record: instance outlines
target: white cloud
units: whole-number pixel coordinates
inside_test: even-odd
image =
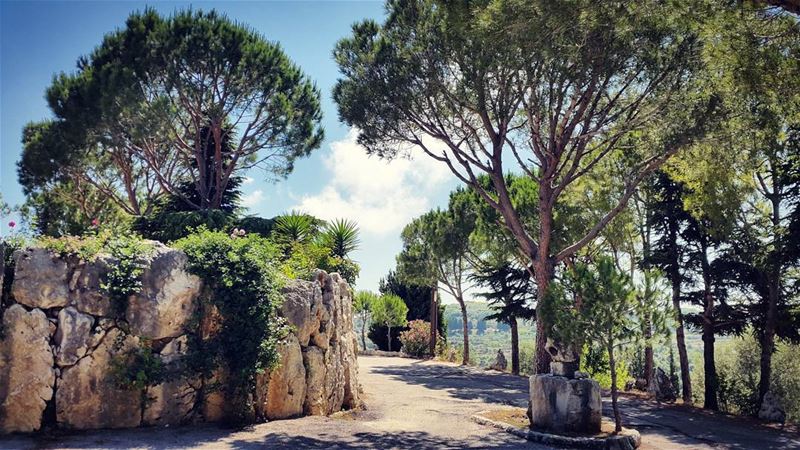
[[[242,181],[243,186],[244,185],[247,185],[252,184],[255,180],[254,178],[247,176],[246,175]]]
[[[329,181],[318,194],[302,196],[295,208],[327,220],[343,217],[357,221],[362,231],[375,234],[385,234],[398,231],[414,217],[430,209],[430,197],[453,177],[444,164],[416,152],[419,156],[415,159],[399,158],[389,161],[367,155],[365,149],[356,142],[357,131],[351,130],[345,139],[331,143],[331,153],[323,160],[331,176]]]
[[[252,208],[258,206],[264,199],[264,194],[262,190],[257,190],[245,195],[241,199],[241,205],[248,208]]]

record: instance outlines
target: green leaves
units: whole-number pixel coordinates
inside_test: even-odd
[[[360,243],[358,226],[355,222],[345,219],[336,219],[325,226],[320,238],[322,244],[330,249],[333,256],[340,258],[344,258],[350,253],[358,248]]]
[[[592,265],[578,264],[566,274],[563,281],[552,283],[548,292],[548,299],[543,304],[541,312],[548,324],[552,324],[551,333],[563,342],[593,342],[601,344],[603,348],[619,346],[632,343],[644,338],[642,324],[648,320],[656,334],[667,334],[666,322],[667,300],[659,275],[654,272],[645,272],[638,290],[627,274],[616,268],[613,259],[607,256],[599,256]]]
[[[219,334],[206,341],[195,340],[191,350],[196,358],[195,364],[209,375],[219,361],[224,362],[229,375],[227,382],[227,393],[232,400],[230,411],[242,421],[251,420],[248,416],[253,412],[250,395],[255,387],[256,374],[274,367],[278,362],[277,343],[284,337],[285,321],[276,313],[280,302],[279,285],[279,275],[275,268],[279,250],[264,238],[254,234],[234,238],[224,232],[201,230],[176,242],[176,246],[187,254],[189,271],[203,279],[209,295],[209,301],[220,311],[222,328]]]
[[[109,33],[93,52],[79,60],[77,72],[57,74],[47,92],[48,103],[56,118],[51,122],[30,126],[25,135],[25,149],[20,167],[20,180],[28,192],[51,189],[53,185],[67,181],[93,185],[101,195],[90,203],[111,202],[133,217],[147,214],[164,194],[178,196],[193,209],[218,209],[225,206],[224,193],[243,170],[259,167],[270,177],[284,177],[293,170],[294,162],[319,146],[322,139],[320,93],[277,44],[213,11],[185,10],[166,18],[149,9],[129,15],[125,28]],[[197,195],[184,195],[180,188],[194,186]],[[222,142],[230,142],[225,152],[219,148]]]
[[[372,321],[388,327],[406,326],[408,309],[401,298],[393,294],[385,294],[372,301]]]
[[[356,314],[362,314],[371,312],[375,303],[379,300],[379,295],[373,292],[364,290],[360,290],[355,293],[353,300],[353,309]]]

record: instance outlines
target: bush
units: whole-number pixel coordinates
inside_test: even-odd
[[[760,406],[758,395],[758,386],[760,378],[760,345],[752,335],[747,334],[742,337],[719,340],[715,348],[715,360],[719,384],[718,395],[718,402],[721,410],[728,413],[755,416]],[[780,400],[787,414],[787,421],[794,422],[800,421],[800,363],[796,356],[800,350],[800,345],[778,342],[772,361],[772,377],[770,389]],[[692,374],[693,392],[696,402],[701,403],[704,396],[704,384],[702,355],[699,355],[693,366]]]
[[[418,357],[430,356],[430,323],[422,320],[413,320],[408,323],[408,329],[400,333],[401,348],[403,352],[411,356]]]
[[[280,278],[276,268],[279,251],[271,242],[257,235],[231,236],[223,232],[200,229],[199,231],[176,242],[176,246],[187,254],[189,261],[188,269],[205,281],[205,299],[217,308],[222,317],[220,332],[208,340],[190,339],[190,364],[193,370],[202,372],[208,378],[220,364],[224,364],[227,375],[225,388],[232,420],[236,422],[248,422],[254,419],[253,397],[257,375],[273,368],[279,360],[277,344],[285,335],[287,329],[284,320],[276,314],[280,301],[279,286]]]
[[[580,370],[589,374],[590,378],[595,379],[603,389],[611,389],[611,374],[608,356],[608,352],[601,348],[589,345],[585,345],[580,360]],[[631,377],[627,369],[627,365],[623,359],[617,359],[616,371],[618,387],[624,387],[626,383]]]
[[[146,238],[166,243],[174,241],[190,235],[197,229],[201,227],[211,230],[226,230],[232,226],[235,218],[232,213],[221,210],[189,211],[178,211],[160,210],[150,215],[137,218],[133,223],[132,228]]]

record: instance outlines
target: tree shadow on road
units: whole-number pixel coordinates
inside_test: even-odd
[[[355,433],[345,442],[341,442],[341,436],[331,436],[329,440],[325,435],[310,437],[291,435],[280,433],[273,433],[257,441],[244,440],[227,443],[233,448],[240,450],[267,449],[317,449],[321,448],[342,449],[463,449],[476,448],[509,449],[540,448],[523,442],[517,443],[503,442],[502,438],[489,436],[476,442],[435,437],[425,432],[377,433],[367,432]]]
[[[434,364],[425,364],[421,362],[415,362],[410,365],[398,366],[374,366],[371,371],[376,374],[386,375],[409,384],[421,385],[431,389],[446,391],[455,398],[465,400],[478,400],[521,407],[527,407],[528,401],[528,380],[523,377],[466,367]]]

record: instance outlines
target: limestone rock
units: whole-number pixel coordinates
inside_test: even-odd
[[[48,250],[41,248],[31,248],[16,251],[14,255],[16,263],[14,280],[12,286],[12,294],[17,302],[30,307],[43,309],[67,306],[69,299],[68,272],[68,266],[66,262]]]
[[[317,284],[298,280],[289,281],[282,290],[283,300],[280,310],[281,314],[293,328],[301,346],[307,346],[312,334],[320,328],[320,319],[318,315],[321,314],[320,308],[322,307],[322,292]]]
[[[3,314],[4,339],[0,340],[0,432],[28,432],[37,430],[41,427],[42,415],[48,401],[52,398],[55,375],[53,368],[53,356],[49,343],[50,333],[48,319],[41,310],[35,309],[29,312],[19,305],[11,305]]]
[[[561,376],[547,375],[535,375],[530,377],[530,401],[531,406],[530,415],[532,426],[557,431],[600,432],[602,413],[602,408],[599,385],[596,381],[588,379],[570,379]]]
[[[55,332],[56,354],[56,363],[60,366],[67,366],[75,364],[80,358],[84,357],[89,349],[94,319],[92,316],[82,313],[73,307],[67,307],[60,310],[58,316],[58,324]]]
[[[786,419],[786,414],[780,402],[779,398],[769,391],[764,396],[758,414],[759,419],[770,422],[779,423],[785,423]]]
[[[87,357],[81,359],[73,366],[62,369],[62,375],[56,394],[56,416],[58,424],[66,428],[81,429],[134,427],[140,425],[141,411],[141,399],[139,391],[119,389],[114,384],[111,364],[113,357],[134,349],[138,344],[138,338],[125,334],[117,328],[112,328],[104,336],[96,349]]]
[[[326,374],[325,357],[324,353],[321,349],[312,346],[307,348],[303,353],[303,359],[306,372],[306,396],[304,404],[304,413],[310,415],[324,415],[326,410],[326,400],[324,383]]]
[[[185,271],[187,258],[184,253],[156,243],[151,262],[142,275],[142,293],[130,297],[126,312],[126,318],[130,325],[133,334],[151,339],[160,339],[179,336],[183,333],[195,309],[201,286],[199,278]]]
[[[108,317],[113,315],[113,306],[109,297],[101,287],[104,275],[107,273],[110,267],[117,263],[116,259],[109,256],[101,255],[91,262],[83,263],[76,267],[70,284],[70,293],[71,299],[70,303],[79,311],[96,316]]]
[[[504,354],[501,349],[498,349],[495,360],[489,368],[495,370],[503,372],[507,369],[507,360]]]
[[[178,377],[147,389],[148,398],[143,415],[143,422],[148,425],[178,425],[191,421],[194,408],[199,380]],[[167,371],[171,373],[179,373],[183,362],[182,358],[188,352],[188,339],[185,334],[169,341],[162,349],[159,355]]]
[[[653,374],[651,386],[648,387],[648,391],[654,396],[657,401],[666,402],[674,402],[677,397],[677,392],[672,384],[668,375],[660,368],[655,368]]]
[[[264,374],[266,392],[259,396],[263,411],[259,411],[260,415],[268,419],[285,419],[302,415],[306,394],[306,371],[303,361],[303,356],[298,339],[294,334],[290,334],[285,343],[281,344],[278,349],[281,356],[280,365],[268,375]]]
[[[227,412],[226,407],[226,402],[224,390],[225,375],[222,370],[217,370],[208,381],[206,379],[206,390],[204,397],[202,412],[203,418],[207,421],[212,422],[216,422],[224,420]]]

